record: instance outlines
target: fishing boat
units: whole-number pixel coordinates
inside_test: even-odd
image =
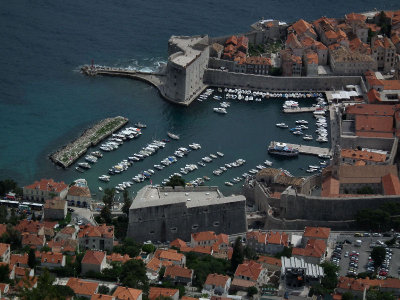
[[[276,126],[280,128],[288,128],[288,125],[284,123],[277,123]]]
[[[179,140],[180,139],[179,135],[169,132],[167,132],[167,135],[172,139]]]
[[[101,187],[98,188],[100,189],[98,190],[103,191],[103,188]]]
[[[307,125],[308,123],[308,121],[304,120],[298,120],[294,123],[299,124],[303,124]]]
[[[272,166],[273,163],[271,161],[267,160],[263,163],[267,166]]]
[[[91,155],[96,157],[99,158],[103,157],[103,154],[99,151],[94,151],[90,153],[92,154]]]
[[[76,171],[77,171],[81,173],[82,173],[85,171],[79,167],[75,167]]]
[[[310,135],[305,135],[303,138],[304,140],[309,141],[313,140],[313,137]]]
[[[106,175],[101,175],[100,177],[99,175],[99,180],[107,182],[111,181],[110,180],[110,176]]]
[[[138,122],[134,124],[136,127],[141,128],[146,128],[147,126],[147,125],[140,122]]]

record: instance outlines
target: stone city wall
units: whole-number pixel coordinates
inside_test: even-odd
[[[360,76],[312,77],[275,77],[251,74],[235,73],[218,70],[207,69],[204,75],[205,84],[233,88],[253,89],[271,91],[313,91],[311,90],[322,91],[336,89],[342,89],[347,85],[362,85],[362,79]]]
[[[359,146],[363,148],[376,149],[378,149],[390,152],[393,148],[393,143],[394,145],[395,139],[393,138],[374,138],[355,136],[342,136],[340,142],[340,147],[343,149],[354,149],[358,147]]]

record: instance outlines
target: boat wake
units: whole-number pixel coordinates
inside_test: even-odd
[[[122,61],[118,62],[116,66],[132,70],[149,73],[154,72],[160,71],[166,64],[168,62],[163,58],[159,57],[155,57],[153,58],[146,58],[138,60],[136,59],[131,59],[127,61]]]

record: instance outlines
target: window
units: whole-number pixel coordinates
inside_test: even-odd
[[[176,233],[177,231],[177,227],[174,227],[170,228],[171,232]]]
[[[194,224],[192,227],[193,230],[197,230],[199,226],[198,224]]]
[[[220,222],[219,221],[215,221],[213,224],[214,227],[218,227],[220,224]]]
[[[150,230],[150,234],[153,234],[156,233],[152,230],[151,232]]]

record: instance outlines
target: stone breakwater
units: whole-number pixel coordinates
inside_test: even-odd
[[[55,163],[62,166],[62,167],[66,168],[72,164],[82,155],[86,152],[89,147],[97,145],[101,141],[125,125],[128,121],[128,119],[124,117],[118,116],[113,118],[109,118],[102,120],[82,133],[81,136],[61,148],[54,153],[50,155],[50,159]]]

